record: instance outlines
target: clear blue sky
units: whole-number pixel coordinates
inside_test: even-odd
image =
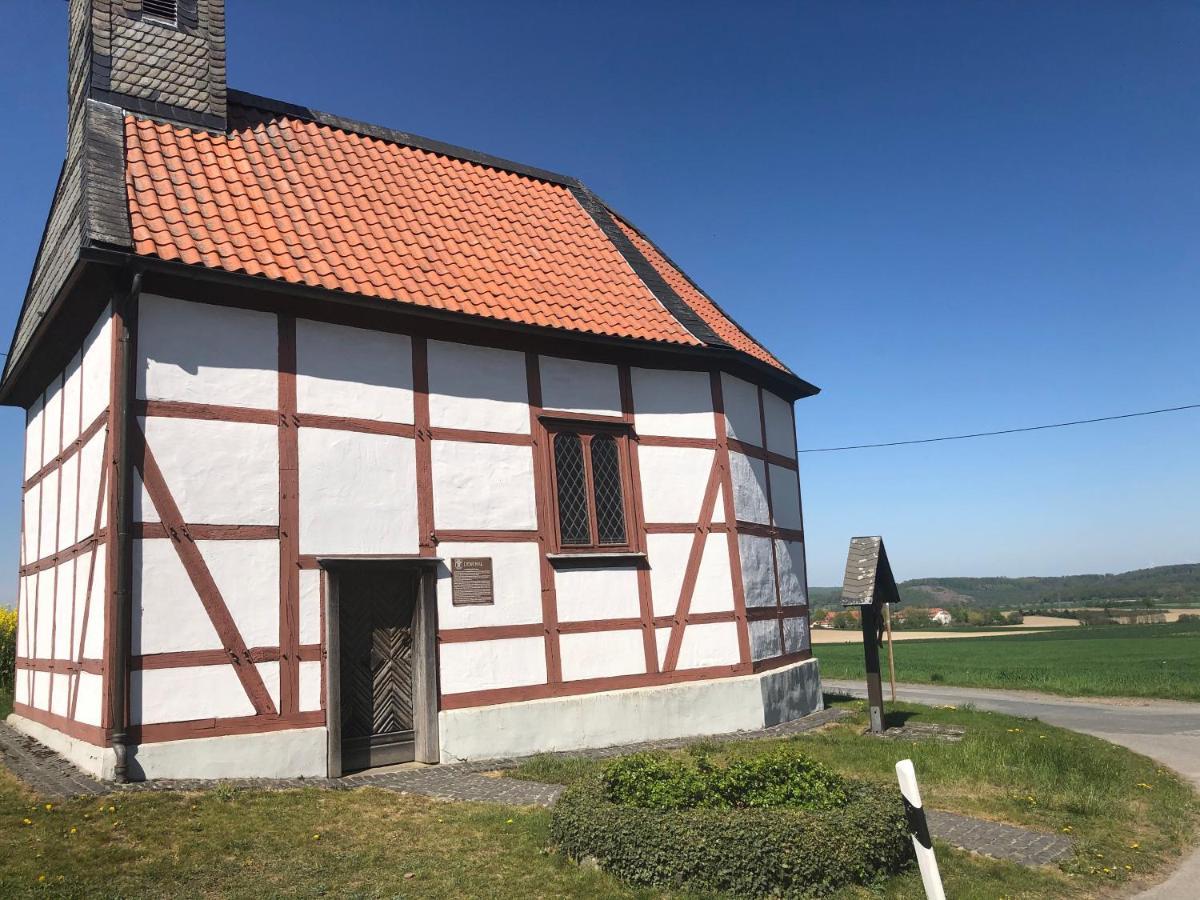
[[[1018,426],[1200,401],[1200,7],[1184,2],[717,3],[713,2],[342,2],[229,0],[231,85],[577,175],[649,233],[745,326],[823,393],[797,407],[802,448]],[[1200,559],[1200,412],[977,441],[801,457],[812,585],[839,584],[847,541],[854,534],[882,533],[898,576],[1101,573]],[[18,309],[64,148],[65,2],[29,3],[0,35],[0,81],[7,109],[0,130],[0,330],[7,337]],[[0,409],[0,569],[16,568],[21,414]]]

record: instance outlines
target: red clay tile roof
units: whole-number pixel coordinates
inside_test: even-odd
[[[648,240],[638,231],[622,220],[619,216],[613,214],[612,218],[637,249],[654,267],[675,292],[685,301],[716,334],[731,346],[777,368],[788,371],[786,367],[735,323],[706,295],[702,292]]]
[[[190,130],[130,115],[125,118],[127,189],[135,253],[494,319],[609,336],[697,346],[704,345],[654,295],[567,185],[290,115],[233,106],[227,135]],[[631,242],[703,322],[730,345],[783,371],[788,371],[740,329],[636,231],[615,220]]]

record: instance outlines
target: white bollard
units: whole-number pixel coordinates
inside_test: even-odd
[[[895,767],[905,807],[907,821],[927,898],[931,900],[945,900],[945,894],[931,840],[912,761],[907,759],[898,762]]]

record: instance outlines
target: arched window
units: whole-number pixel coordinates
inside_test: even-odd
[[[619,429],[595,427],[572,421],[548,425],[552,463],[557,521],[558,546],[565,550],[631,550],[628,515],[627,434]]]

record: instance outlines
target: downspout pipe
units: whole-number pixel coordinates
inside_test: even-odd
[[[132,526],[133,461],[130,449],[132,391],[135,383],[137,311],[143,276],[139,269],[130,274],[128,292],[122,297],[114,318],[118,344],[113,375],[113,443],[115,507],[112,526],[116,529],[115,556],[115,583],[113,593],[113,612],[115,619],[112,654],[113,668],[110,679],[110,720],[112,724],[111,743],[115,755],[114,778],[119,784],[129,781],[128,738],[128,696],[129,660],[132,611]]]

